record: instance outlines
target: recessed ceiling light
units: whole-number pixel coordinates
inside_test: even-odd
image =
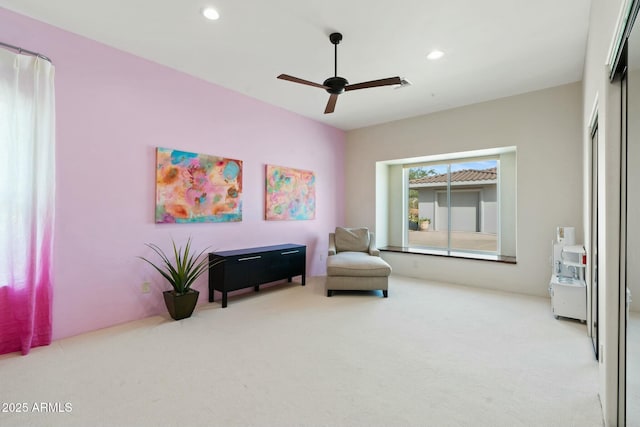
[[[203,8],[202,13],[204,17],[210,20],[215,20],[219,19],[220,16],[218,12],[214,8],[210,7],[207,7]]]
[[[444,54],[445,53],[439,50],[432,50],[427,56],[428,59],[432,60],[436,60],[441,58]]]

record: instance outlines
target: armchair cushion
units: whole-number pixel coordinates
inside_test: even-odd
[[[370,240],[369,231],[366,227],[360,228],[349,228],[337,227],[335,231],[335,247],[338,253],[347,251],[354,252],[367,252],[369,249]]]
[[[343,252],[338,255],[327,257],[327,276],[371,277],[385,277],[390,275],[391,271],[391,267],[381,258],[377,256],[372,256],[365,252]]]

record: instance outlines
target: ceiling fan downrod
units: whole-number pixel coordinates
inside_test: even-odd
[[[341,33],[335,32],[336,33],[331,33],[329,38],[330,38],[331,43],[334,44],[334,77],[337,77],[337,46],[343,38]]]
[[[337,75],[337,46],[343,38],[341,33],[335,32],[336,33],[331,33],[329,37],[332,44],[334,44],[334,77],[330,77],[323,82],[323,86],[329,87],[325,90],[330,94],[335,95],[339,95],[345,91],[345,87],[349,84],[347,80]]]

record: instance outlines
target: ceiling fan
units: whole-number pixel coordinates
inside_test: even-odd
[[[329,99],[324,112],[326,114],[334,112],[336,102],[339,94],[348,91],[367,88],[392,85],[400,85],[402,82],[400,77],[394,77],[375,80],[354,84],[350,84],[346,79],[337,75],[337,46],[342,39],[342,34],[337,32],[330,34],[329,38],[334,47],[335,52],[334,55],[335,59],[334,76],[328,78],[321,84],[299,78],[285,74],[281,74],[276,78],[302,84],[325,89],[330,95]]]

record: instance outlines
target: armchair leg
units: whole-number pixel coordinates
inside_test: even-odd
[[[332,297],[332,292],[334,291],[330,290],[327,290],[327,297]]]
[[[383,294],[383,297],[386,298],[388,297],[388,290],[382,290]]]

